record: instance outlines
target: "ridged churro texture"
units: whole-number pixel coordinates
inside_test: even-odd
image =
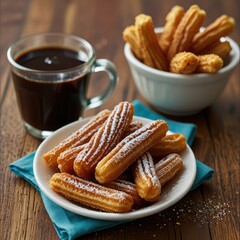
[[[233,30],[235,26],[235,21],[233,18],[226,15],[223,15],[218,18],[211,24],[205,28],[205,30],[196,34],[193,39],[193,43],[191,49],[194,53],[198,54],[206,48],[210,46],[212,44],[220,40],[221,37],[224,37],[230,34]]]
[[[129,127],[125,132],[123,136],[123,138],[124,138],[129,135],[131,134],[142,127],[143,125],[143,123],[142,122],[134,121],[129,125]]]
[[[180,53],[178,52],[188,51],[191,45],[193,39],[195,35],[199,30],[202,25],[205,18],[206,14],[204,10],[200,9],[198,5],[192,5],[186,12],[185,14],[178,25],[176,30],[174,34],[167,53],[167,57],[169,61],[173,58],[175,54]]]
[[[60,171],[61,172],[65,172],[70,174],[74,174],[75,173],[73,167],[74,160],[75,160],[79,153],[83,150],[86,145],[87,144],[84,144],[79,146],[70,148],[61,153],[59,157],[57,159],[58,167]]]
[[[159,39],[159,44],[161,48],[165,54],[167,53],[168,49],[173,38],[174,33],[183,16],[184,16],[184,9],[180,6],[174,6],[167,15],[165,20],[166,20],[164,27]]]
[[[183,161],[180,155],[173,153],[175,154],[170,154],[166,156],[166,157],[162,159],[157,163],[155,165],[156,172],[160,182],[161,186],[163,186],[177,175],[183,167]]]
[[[200,54],[201,55],[209,54],[213,54],[217,55],[221,58],[224,59],[228,56],[232,49],[232,48],[229,42],[228,41],[220,42],[222,41],[217,41],[204,49]]]
[[[134,180],[138,194],[144,199],[147,201],[153,202],[158,200],[161,192],[161,187],[155,168],[152,156],[149,152],[146,152],[136,160],[137,161],[133,164],[132,169]]]
[[[52,170],[57,170],[58,168],[57,158],[58,158],[60,154],[66,150],[71,147],[78,146],[84,144],[90,140],[90,139],[97,131],[100,127],[106,120],[110,113],[110,111],[108,110],[104,110],[98,114],[87,123],[83,126],[77,131],[72,134],[67,138],[65,139],[52,149],[43,155],[43,157],[48,165]]]
[[[131,49],[136,57],[141,61],[142,61],[142,52],[140,47],[140,43],[138,37],[137,38],[136,27],[133,25],[126,27],[123,32],[123,39],[130,44],[131,48]]]
[[[136,188],[136,184],[133,183],[125,180],[118,179],[116,180],[111,182],[103,186],[109,187],[107,188],[112,188],[117,190],[125,192],[130,195],[133,199],[134,203],[133,207],[138,209],[139,208],[140,208],[147,204],[146,203],[139,195]]]
[[[108,212],[122,213],[131,211],[133,205],[133,201],[132,197],[124,192],[113,189],[108,188],[80,178],[66,173],[55,173],[50,180],[50,185],[51,189],[60,194],[64,196],[68,199],[85,205],[90,207]]]
[[[169,70],[168,69],[168,62],[158,42],[158,39],[154,29],[152,18],[148,15],[140,14],[135,19],[135,24],[137,36],[138,37],[141,49],[143,62],[147,65],[154,68],[165,71]]]
[[[97,164],[95,171],[95,177],[98,182],[103,184],[112,181],[116,179],[134,162],[153,145],[156,140],[161,138],[165,136],[168,129],[168,126],[166,122],[162,120],[157,120],[146,125],[141,128],[128,136],[121,141],[116,147]]]
[[[115,106],[115,107],[104,124],[98,131],[90,140],[84,149],[80,153],[77,157],[74,162],[74,170],[76,174],[80,177],[90,179],[92,175],[94,175],[95,168],[99,161],[111,151],[115,146],[121,140],[124,133],[128,128],[131,122],[133,117],[134,108],[131,103],[126,102],[122,102]]]
[[[180,153],[185,149],[187,145],[186,141],[186,137],[182,134],[177,133],[175,134],[171,134],[167,135],[155,143],[149,150],[150,154],[154,157],[161,158],[173,153]]]

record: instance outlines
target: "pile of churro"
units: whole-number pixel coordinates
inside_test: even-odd
[[[133,210],[140,209],[153,203],[160,199],[162,188],[178,174],[179,174],[184,165],[184,161],[179,154],[186,148],[186,139],[184,135],[178,133],[168,134],[168,126],[166,122],[162,120],[156,120],[144,125],[133,117],[134,109],[133,105],[128,102],[120,102],[112,111],[108,110],[103,110],[52,149],[43,155],[43,157],[48,166],[55,172],[50,180],[50,188],[70,200],[88,207],[107,212],[122,213],[129,212]]]
[[[201,31],[206,16],[206,12],[197,5],[193,5],[185,11],[181,6],[174,6],[167,15],[165,19],[165,24],[161,33],[160,34],[156,33],[152,17],[144,14],[136,16],[134,25],[127,26],[123,32],[123,38],[131,47],[132,51],[136,57],[145,64],[153,68],[174,73],[186,74],[199,73],[215,73],[224,66],[224,60],[229,54],[232,48],[231,47],[230,42],[222,38],[227,36],[233,31],[235,24],[235,20],[231,17],[224,15],[220,16],[213,22]]]

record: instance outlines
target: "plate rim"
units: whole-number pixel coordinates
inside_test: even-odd
[[[188,144],[184,151],[191,155],[190,156],[192,166],[191,173],[191,177],[188,182],[188,184],[181,193],[177,195],[177,197],[170,200],[166,202],[161,203],[159,208],[157,203],[141,209],[132,211],[127,213],[110,213],[92,209],[82,206],[80,206],[73,202],[66,199],[57,193],[50,189],[51,195],[41,182],[46,180],[41,180],[37,169],[38,165],[38,161],[44,161],[40,154],[42,154],[43,149],[45,149],[47,144],[53,140],[58,135],[65,131],[67,131],[79,125],[81,126],[82,122],[86,122],[90,120],[93,116],[89,116],[91,117],[82,118],[63,127],[54,132],[54,133],[43,141],[39,146],[34,157],[33,162],[33,171],[37,184],[42,192],[51,200],[58,205],[63,208],[79,215],[96,219],[103,220],[117,221],[138,219],[158,213],[173,205],[185,196],[190,190],[195,179],[196,173],[196,162],[194,154],[192,150]],[[146,122],[150,122],[155,121],[144,117],[134,116],[134,120],[138,120]],[[66,200],[69,204],[65,205]],[[167,132],[172,133],[171,130]],[[64,198],[65,201],[61,200]],[[59,142],[62,140],[61,138]]]

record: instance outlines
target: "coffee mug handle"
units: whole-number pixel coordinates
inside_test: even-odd
[[[102,72],[103,71],[107,73],[109,78],[109,84],[105,90],[101,95],[90,98],[87,98],[86,101],[85,109],[87,109],[94,108],[99,106],[109,98],[113,92],[116,86],[118,79],[118,77],[116,69],[114,64],[110,61],[106,59],[96,59],[94,63],[92,69],[92,73]]]

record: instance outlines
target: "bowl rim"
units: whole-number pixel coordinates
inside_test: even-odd
[[[191,80],[191,83],[193,78],[201,80],[205,78],[208,82],[211,78],[214,82],[216,79],[218,80],[217,76],[219,76],[228,72],[234,69],[238,63],[239,61],[239,47],[237,43],[232,39],[229,37],[225,37],[222,39],[225,39],[230,42],[232,49],[230,53],[230,54],[232,58],[230,62],[216,73],[212,74],[203,73],[187,74],[179,74],[158,70],[146,65],[136,58],[132,52],[129,44],[125,42],[124,49],[124,53],[127,60],[132,64],[143,71],[145,71],[148,73],[153,74],[157,76],[163,76],[165,77],[173,80],[180,79],[187,81]],[[158,27],[154,30],[158,33],[162,32],[162,27]],[[155,80],[162,80],[159,78]]]

